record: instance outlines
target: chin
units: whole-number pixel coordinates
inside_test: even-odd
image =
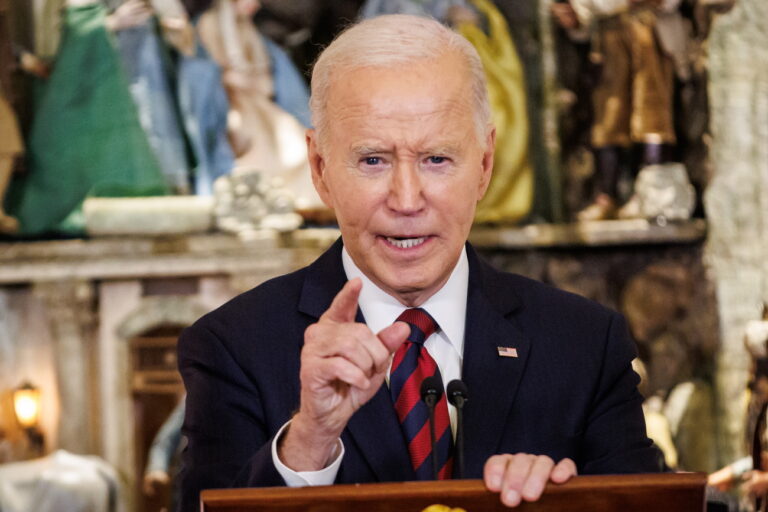
[[[416,278],[411,279],[405,278],[401,275],[394,279],[389,280],[385,283],[387,287],[399,296],[407,296],[418,295],[433,286],[435,281],[425,279],[423,274],[421,274]]]

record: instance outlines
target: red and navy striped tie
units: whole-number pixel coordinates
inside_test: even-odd
[[[439,370],[434,360],[423,346],[426,339],[438,329],[436,322],[427,312],[420,308],[405,310],[396,320],[408,323],[412,329],[408,339],[395,353],[390,372],[390,390],[393,402],[407,442],[413,467],[419,480],[429,480],[434,478],[429,425],[429,409],[420,396],[420,388],[424,378],[435,375],[442,382]],[[435,407],[435,432],[439,479],[446,479],[450,477],[451,469],[452,436],[445,392]]]

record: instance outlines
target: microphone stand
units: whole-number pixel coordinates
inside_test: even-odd
[[[463,411],[464,404],[468,399],[468,391],[466,385],[460,380],[456,379],[448,383],[447,390],[447,397],[450,403],[456,407],[457,413],[456,457],[457,467],[456,475],[458,479],[463,478],[464,472],[464,466]]]
[[[442,384],[437,377],[433,376],[424,379],[422,383],[420,391],[421,397],[428,407],[429,411],[429,424],[431,448],[433,473],[434,479],[438,480],[438,456],[436,448],[435,429],[435,407],[442,394]]]

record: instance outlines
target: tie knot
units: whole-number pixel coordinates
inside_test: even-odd
[[[437,331],[438,327],[434,319],[424,310],[420,308],[414,308],[403,311],[396,321],[402,321],[408,323],[411,328],[411,332],[408,338],[412,343],[423,344],[427,338]]]

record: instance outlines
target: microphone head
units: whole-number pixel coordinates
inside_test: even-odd
[[[440,398],[443,392],[443,389],[441,380],[435,376],[431,376],[424,379],[421,385],[420,392],[422,400],[427,401],[427,398],[433,398],[436,403]]]
[[[455,379],[448,383],[447,388],[447,397],[450,403],[460,408],[468,399],[468,390],[465,384],[461,380]]]

